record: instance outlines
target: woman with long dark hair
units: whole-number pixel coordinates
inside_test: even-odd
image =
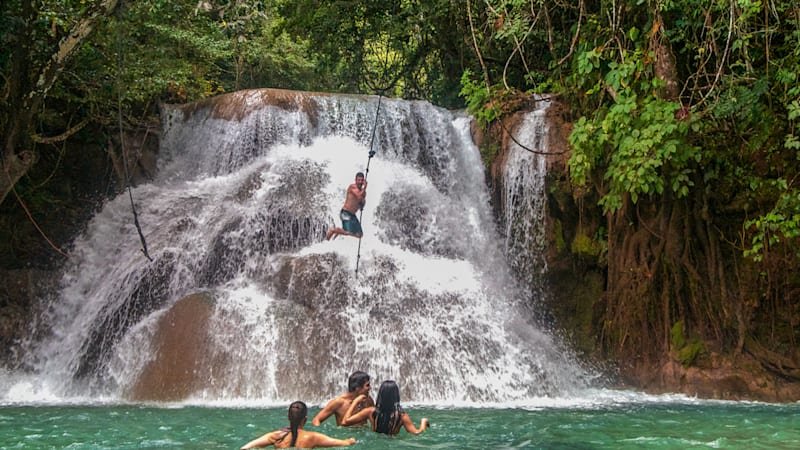
[[[301,401],[296,401],[290,405],[288,412],[289,426],[266,434],[242,446],[241,450],[267,446],[272,445],[276,448],[289,448],[293,447],[302,448],[330,447],[349,446],[357,441],[353,438],[344,439],[344,440],[332,438],[322,433],[307,431],[302,428],[307,420],[307,405]]]
[[[417,435],[428,428],[429,422],[427,418],[422,418],[418,429],[414,424],[411,418],[400,405],[400,396],[399,387],[395,381],[387,380],[381,384],[374,406],[365,408],[358,412],[353,412],[362,399],[358,397],[353,401],[345,416],[342,425],[346,426],[361,422],[366,419],[370,421],[372,430],[376,432],[391,435],[397,435],[402,427],[408,432]]]

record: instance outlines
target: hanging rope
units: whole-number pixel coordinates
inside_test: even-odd
[[[133,197],[128,168],[124,139],[122,111],[121,89],[119,80],[123,70],[122,57],[119,27],[118,22],[117,35],[117,85],[118,107],[117,109],[120,147],[121,151],[122,164],[124,168],[125,178],[135,225],[142,247],[140,250],[151,263],[153,260],[149,254],[144,234],[140,225]]]
[[[34,226],[39,233],[54,250],[63,256],[68,258],[69,256],[62,250],[50,240],[50,239],[44,232],[38,224],[18,193],[13,183],[11,188],[18,202],[23,209],[30,221]],[[8,172],[7,167],[5,167],[5,172],[10,182],[11,179],[10,175]]]
[[[378,101],[372,130],[367,164],[364,173],[364,178],[366,182],[369,172],[369,165],[376,152],[374,146],[378,121],[382,99],[386,92],[392,89],[402,76],[404,72],[404,68],[401,60],[391,58],[390,45],[387,43],[384,47],[385,52],[382,60],[382,64],[380,75],[375,83],[367,77],[363,78],[365,82],[373,91],[378,93]],[[357,258],[355,272],[357,277],[359,267],[361,243],[361,237],[359,237],[358,242]],[[359,222],[362,222],[363,212],[363,206],[359,213]]]
[[[376,152],[373,148],[375,139],[377,126],[381,103],[384,91],[380,91],[379,94],[375,117],[372,132],[370,144],[370,149],[368,155],[368,160],[364,174],[364,178],[366,182],[369,172],[369,168],[370,162]],[[358,244],[357,258],[355,272],[357,276],[358,272],[360,259],[361,237],[359,237]],[[363,215],[363,206],[359,213],[359,223]]]

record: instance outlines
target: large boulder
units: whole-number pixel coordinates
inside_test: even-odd
[[[204,387],[212,376],[216,367],[226,363],[218,357],[209,359],[205,356],[214,354],[210,349],[210,337],[208,331],[208,325],[214,309],[214,299],[205,294],[200,293],[187,296],[175,303],[158,321],[154,338],[155,353],[152,360],[146,365],[129,393],[130,399],[138,401],[148,400],[157,401],[177,401],[185,399]]]

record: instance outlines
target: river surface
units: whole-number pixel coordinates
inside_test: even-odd
[[[416,424],[425,416],[432,422],[431,428],[417,437],[402,431],[398,437],[388,438],[365,429],[341,429],[330,419],[321,426],[307,428],[339,438],[355,437],[358,442],[353,448],[364,449],[414,448],[483,449],[521,448],[532,449],[637,449],[641,448],[680,449],[718,448],[729,449],[800,449],[800,404],[777,405],[758,403],[709,401],[667,396],[652,397],[634,393],[598,391],[597,398],[572,401],[543,400],[540,405],[513,408],[407,405],[406,409]],[[0,449],[234,449],[265,432],[287,425],[286,406],[188,406],[118,405],[9,405],[0,407]],[[321,405],[310,405],[309,415],[317,414]]]

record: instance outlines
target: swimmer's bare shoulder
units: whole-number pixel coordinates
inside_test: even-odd
[[[343,407],[345,412],[347,407],[349,406],[349,402],[345,403],[346,400],[340,395],[329,401],[312,420],[312,426],[320,426],[322,422],[329,418],[332,414],[336,416],[337,425],[339,425],[341,421],[339,412]]]

